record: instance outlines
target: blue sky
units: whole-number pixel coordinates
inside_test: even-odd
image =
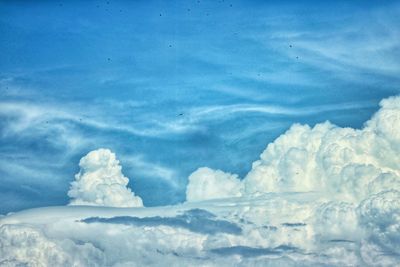
[[[199,167],[206,166],[244,175],[267,145],[295,122],[313,124],[327,120],[344,127],[360,127],[378,108],[379,101],[385,97],[398,94],[400,89],[400,5],[392,1],[336,1],[331,3],[309,1],[152,1],[1,1],[0,6],[0,180],[0,213],[19,210],[31,207],[66,204],[69,185],[78,171],[78,160],[90,151],[102,147],[108,148],[116,153],[135,193],[142,198],[146,206],[172,204],[184,201],[187,177]]]

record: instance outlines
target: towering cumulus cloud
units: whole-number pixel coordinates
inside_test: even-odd
[[[90,152],[80,160],[79,166],[81,168],[79,173],[75,175],[75,181],[72,182],[68,195],[71,199],[70,205],[90,205],[101,206],[124,207],[139,207],[143,206],[142,199],[134,194],[127,186],[129,181],[129,179],[122,174],[120,165],[114,153],[107,149],[99,149]]]
[[[251,170],[242,181],[236,180],[234,175],[225,174],[220,171],[214,171],[219,175],[209,175],[215,172],[209,169],[205,172],[203,168],[196,171],[190,176],[187,194],[187,201],[241,195],[252,196],[270,192],[323,192],[325,196],[333,200],[342,200],[352,203],[358,203],[369,196],[390,189],[400,191],[400,97],[391,97],[380,102],[381,109],[366,123],[363,129],[341,128],[327,122],[317,125],[312,128],[307,125],[295,124],[284,134],[268,145],[257,161],[253,163]],[[206,189],[211,182],[213,186],[213,190]],[[211,195],[198,193],[209,191]]]

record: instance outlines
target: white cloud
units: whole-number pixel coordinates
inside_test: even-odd
[[[271,192],[307,192],[311,191],[325,192],[327,199],[347,201],[351,203],[358,203],[372,194],[388,189],[400,190],[400,132],[400,97],[393,97],[380,101],[381,108],[370,120],[366,122],[364,128],[360,130],[349,128],[340,128],[328,122],[318,124],[312,128],[307,125],[295,124],[284,134],[268,145],[258,160],[254,162],[250,171],[241,182],[236,175],[228,174],[206,168],[200,168],[189,177],[189,183],[187,189],[187,201],[197,201],[207,199],[240,196],[242,190],[246,196]]]
[[[236,175],[225,173],[219,170],[213,170],[209,168],[200,168],[189,176],[189,182],[186,191],[186,195],[187,201],[194,201],[210,199],[229,197],[237,197],[241,196],[241,192],[242,186]]]
[[[39,228],[25,225],[2,225],[0,228],[0,256],[0,266],[63,266],[93,266],[93,260],[101,264],[104,260],[104,256],[100,250],[95,248],[92,244],[82,244],[78,245],[70,240],[52,240],[47,238]]]
[[[400,173],[399,163],[400,137],[397,130],[400,126],[400,97],[385,99],[380,103],[381,109],[366,123],[364,128],[360,130],[348,128],[340,128],[329,123],[319,124],[312,128],[300,125],[293,125],[291,129],[268,146],[266,150],[260,155],[260,160],[255,162],[252,169],[244,180],[246,192],[250,193],[258,191],[265,192],[304,191],[320,191],[327,192],[332,196],[352,202],[359,202],[369,194],[368,188],[374,185],[373,181],[381,175],[389,174],[395,177],[394,181],[399,179]]]
[[[71,197],[71,201],[70,205],[90,205],[103,206],[126,207],[138,207],[143,206],[142,199],[134,194],[127,186],[129,179],[122,174],[121,169],[122,169],[114,153],[107,149],[99,149],[90,152],[80,160],[79,166],[81,168],[79,173],[75,175],[75,181],[71,182],[71,187],[67,195]]]

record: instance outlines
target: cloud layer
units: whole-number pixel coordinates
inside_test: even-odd
[[[80,160],[79,164],[80,168],[80,172],[75,175],[75,181],[72,182],[68,195],[71,199],[70,205],[92,205],[99,206],[122,207],[139,207],[143,206],[142,199],[134,194],[127,186],[130,180],[122,174],[121,169],[122,169],[114,153],[107,149],[99,149],[90,152]]]

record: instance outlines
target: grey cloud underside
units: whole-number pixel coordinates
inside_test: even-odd
[[[245,257],[254,257],[266,255],[281,255],[286,252],[293,252],[298,250],[294,247],[282,245],[274,248],[256,248],[254,247],[240,246],[224,247],[212,249],[211,252],[224,256],[239,255]]]
[[[89,224],[92,223],[103,223],[118,224],[140,226],[157,227],[162,225],[174,228],[181,228],[189,230],[196,233],[205,234],[211,234],[224,233],[237,235],[242,233],[242,229],[234,223],[224,220],[220,220],[214,219],[215,215],[204,210],[196,209],[185,211],[182,215],[178,215],[174,217],[162,217],[158,216],[154,217],[146,217],[142,218],[136,217],[126,216],[107,218],[92,217],[84,219],[81,221]]]

